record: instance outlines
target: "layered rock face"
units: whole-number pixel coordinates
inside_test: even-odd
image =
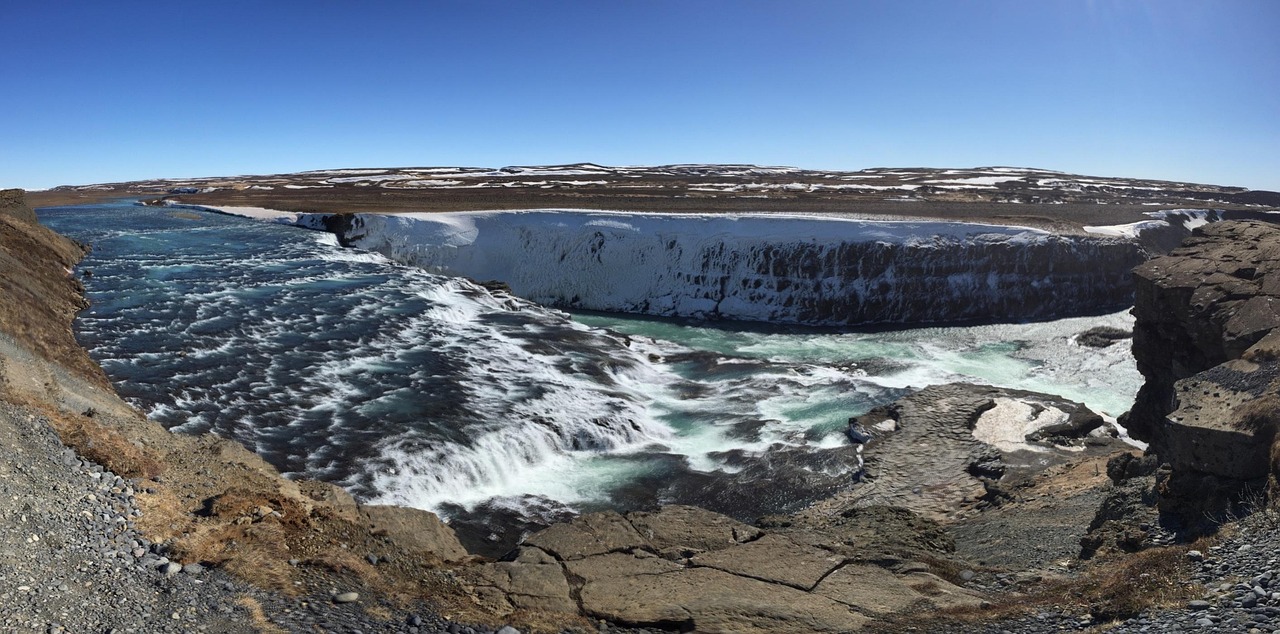
[[[24,189],[8,189],[0,191],[0,215],[33,224],[37,222],[36,214],[26,202]]]
[[[1028,228],[946,222],[867,221],[816,217],[663,215],[573,211],[532,211],[397,215],[361,214],[346,216],[302,214],[297,223],[335,232],[345,244],[383,253],[394,260],[450,274],[504,282],[518,295],[549,306],[667,316],[820,325],[900,324],[1045,319],[1119,309],[1129,305],[1132,296],[1131,269],[1148,257],[1147,248],[1130,239],[1057,235]]]
[[[1263,222],[1226,222],[1204,226],[1167,256],[1154,259],[1135,270],[1136,288],[1134,350],[1139,369],[1147,379],[1127,420],[1131,434],[1151,443],[1151,451],[1173,469],[1162,487],[1162,508],[1188,516],[1216,509],[1203,508],[1203,501],[1222,502],[1273,473],[1272,448],[1280,415],[1280,268],[1280,227]]]

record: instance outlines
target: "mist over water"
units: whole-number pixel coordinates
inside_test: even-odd
[[[210,431],[243,442],[285,472],[337,482],[362,499],[439,510],[460,520],[480,506],[529,517],[593,508],[688,500],[746,482],[768,487],[778,468],[831,476],[818,484],[797,484],[770,500],[724,502],[745,517],[813,496],[839,482],[844,420],[927,384],[966,380],[1061,394],[1114,416],[1127,409],[1141,381],[1124,343],[1100,350],[1077,346],[1071,336],[1096,325],[1131,327],[1127,313],[1032,324],[846,333],[697,325],[611,315],[565,313],[487,291],[467,281],[394,264],[377,255],[342,248],[327,234],[220,215],[115,204],[44,210],[40,218],[55,229],[95,247],[81,267],[94,273],[85,280],[91,307],[77,322],[78,336],[128,400],[171,430],[194,433]]]

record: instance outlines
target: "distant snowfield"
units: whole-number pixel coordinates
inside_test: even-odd
[[[240,206],[211,207],[207,206],[188,206],[199,209],[209,209],[231,215],[239,216],[261,220],[268,220],[291,224],[295,222],[299,214],[295,213],[259,207]],[[185,205],[169,205],[175,207],[188,207]]]

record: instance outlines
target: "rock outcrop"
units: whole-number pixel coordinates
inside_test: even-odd
[[[296,224],[335,233],[343,244],[379,252],[394,260],[438,272],[506,283],[515,294],[548,306],[665,316],[841,326],[888,323],[909,324],[1047,319],[1121,309],[1132,302],[1131,269],[1149,256],[1148,248],[1131,239],[1058,234],[1018,227],[943,222],[911,223],[830,218],[727,217],[542,210],[406,216],[378,214],[297,214]]]
[[[954,575],[964,567],[948,526],[989,508],[1017,506],[1020,487],[1029,487],[1046,470],[1102,459],[1124,450],[1100,417],[1080,404],[1048,395],[976,385],[954,384],[927,388],[859,418],[866,457],[864,477],[833,496],[794,514],[765,516],[753,526],[698,507],[673,505],[654,512],[597,512],[549,527],[531,536],[501,561],[473,568],[467,578],[478,601],[501,614],[524,610],[560,611],[627,625],[713,632],[844,632],[858,630],[871,620],[915,610],[980,606],[984,597]],[[1096,502],[1077,513],[1078,529],[1061,540],[1063,547],[1042,548],[1046,534],[1008,535],[999,548],[1019,556],[1037,549],[1034,559],[1071,557]],[[989,542],[990,532],[978,521],[967,534]],[[1035,495],[1059,495],[1065,507],[1075,494],[1040,491]],[[1061,523],[1062,514],[1043,514],[1046,524]],[[1065,473],[1074,484],[1082,479],[1076,473]]]
[[[33,224],[37,222],[37,218],[31,207],[26,203],[25,192],[21,189],[0,190],[0,216],[6,217]]]
[[[1261,222],[1227,222],[1204,226],[1169,255],[1152,260],[1135,270],[1136,287],[1134,355],[1146,381],[1125,421],[1134,436],[1150,442],[1150,451],[1171,469],[1161,483],[1161,508],[1192,528],[1206,517],[1240,510],[1231,508],[1247,490],[1257,490],[1275,471],[1273,445],[1280,418],[1280,276],[1280,226]]]
[[[1081,404],[1049,395],[971,384],[947,384],[928,387],[885,407],[876,408],[858,419],[874,438],[866,445],[866,486],[855,487],[813,507],[809,513],[834,505],[893,506],[909,509],[924,516],[940,520],[954,519],[977,507],[997,503],[1021,482],[1052,465],[1081,460],[1082,455],[1106,455],[1123,449],[1101,417]]]
[[[657,512],[593,513],[549,528],[531,537],[505,560],[473,569],[470,579],[482,599],[498,610],[535,609],[575,612],[621,624],[706,632],[845,632],[858,630],[872,618],[912,607],[929,608],[979,605],[983,598],[938,576],[927,564],[904,561],[855,539],[879,519],[875,509],[866,511],[867,520],[857,521],[858,511],[847,514],[848,526],[834,520],[819,529],[807,524],[780,523],[763,530],[696,507],[668,506]],[[915,527],[895,522],[904,543],[933,524],[917,518]],[[944,546],[930,554],[945,557]]]

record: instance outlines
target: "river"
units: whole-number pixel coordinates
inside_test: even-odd
[[[758,324],[703,324],[594,313],[570,314],[485,290],[470,282],[392,263],[380,255],[340,247],[331,234],[199,211],[143,207],[125,202],[40,210],[40,219],[54,229],[94,247],[81,266],[91,307],[77,319],[77,336],[111,378],[121,396],[176,433],[212,432],[244,443],[287,474],[322,479],[342,485],[363,500],[433,509],[460,524],[527,526],[582,510],[673,502],[697,502],[745,518],[793,509],[848,482],[832,452],[843,451],[845,420],[927,384],[961,380],[1061,394],[1113,416],[1127,410],[1142,380],[1124,343],[1102,350],[1078,346],[1072,336],[1094,326],[1132,327],[1128,312],[1036,323],[877,331],[847,331],[765,327]],[[744,489],[768,493],[727,497],[708,492]],[[491,541],[510,541],[494,527]]]

